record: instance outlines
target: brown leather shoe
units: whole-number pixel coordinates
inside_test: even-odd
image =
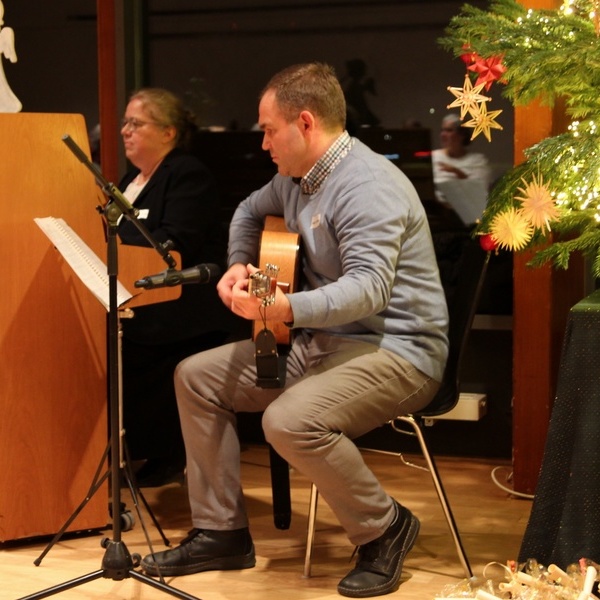
[[[212,570],[233,570],[250,568],[254,567],[256,562],[253,543],[248,528],[229,531],[195,529],[191,530],[186,538],[175,548],[148,555],[141,562],[141,566],[146,573],[153,576],[178,576]]]
[[[338,585],[338,592],[342,595],[350,597],[363,598],[386,594],[395,591],[398,587],[404,559],[413,546],[419,532],[420,524],[417,518],[407,509],[394,501],[396,506],[396,516],[382,536],[358,548],[358,559],[355,567]]]

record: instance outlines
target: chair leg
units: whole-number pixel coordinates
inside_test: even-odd
[[[467,578],[472,578],[472,570],[464,549],[449,503],[434,460],[428,449],[424,436],[418,423],[412,416],[403,416],[396,419],[409,424],[414,430],[417,437],[443,511],[453,538],[458,556]],[[311,563],[316,524],[316,516],[318,504],[318,490],[314,482],[311,486],[309,505],[304,571],[303,575],[308,579],[311,575]]]
[[[284,530],[289,529],[291,522],[291,499],[290,484],[289,465],[269,444],[270,460],[270,467],[272,491],[274,524],[276,528]]]
[[[414,430],[420,444],[421,449],[433,481],[434,486],[436,491],[454,541],[459,559],[465,572],[467,578],[472,578],[472,571],[461,540],[452,511],[450,507],[436,466],[433,458],[429,452],[427,445],[419,424],[412,416],[408,415],[399,417],[395,420],[400,420],[410,425]]]
[[[304,571],[303,575],[308,579],[311,575],[311,560],[314,541],[317,509],[319,492],[314,482],[311,486],[308,517],[307,535],[305,556]]]

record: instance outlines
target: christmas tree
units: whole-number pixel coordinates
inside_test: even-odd
[[[494,93],[502,93],[515,106],[527,104],[536,99],[549,106],[561,101],[571,122],[566,132],[543,140],[525,151],[526,160],[506,173],[491,190],[487,207],[476,230],[498,247],[516,251],[528,248],[537,250],[531,264],[536,266],[549,262],[560,268],[567,268],[571,252],[579,252],[591,258],[594,277],[600,277],[600,126],[600,0],[567,0],[557,10],[539,10],[527,9],[514,0],[493,0],[486,11],[464,4],[460,14],[452,19],[440,44],[466,62],[467,72],[463,88],[448,88],[455,98],[451,106],[460,106],[464,125],[474,128],[474,136],[482,133],[491,141],[491,129],[500,128],[500,111],[491,111]]]

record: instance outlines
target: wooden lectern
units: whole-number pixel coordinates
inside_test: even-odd
[[[0,188],[2,192],[0,284],[3,290],[0,325],[0,453],[3,463],[0,472],[0,542],[57,533],[85,497],[108,444],[106,358],[106,310],[93,296],[34,222],[34,218],[51,216],[63,219],[103,261],[107,261],[103,219],[96,207],[107,201],[92,175],[61,141],[66,133],[89,155],[89,145],[84,119],[80,114],[0,114],[0,126],[5,134],[0,142]],[[135,297],[127,306],[132,306],[174,299],[182,292],[179,287],[139,292],[132,286],[135,280],[164,270],[166,265],[154,249],[119,245],[119,280]],[[103,528],[108,522],[108,485],[102,486],[69,527],[69,531]]]

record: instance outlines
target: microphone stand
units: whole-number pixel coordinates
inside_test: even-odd
[[[72,139],[69,135],[63,135],[62,140],[79,160],[90,170],[95,177],[97,183],[104,193],[112,202],[116,203],[119,210],[116,216],[117,220],[121,214],[127,217],[137,228],[154,249],[156,250],[171,269],[176,267],[176,260],[168,253],[173,244],[169,241],[164,244],[159,244],[153,237],[147,228],[138,219],[138,211],[125,197],[115,185],[106,179],[97,165],[91,162],[83,151]],[[105,214],[107,222],[110,224],[109,217]],[[106,213],[109,207],[107,205],[103,211]]]
[[[143,225],[137,219],[137,211],[114,185],[106,181],[98,167],[92,163],[72,139],[67,135],[61,138],[72,151],[92,172],[104,192],[111,200],[101,209],[107,224],[107,271],[109,282],[108,341],[108,359],[110,427],[110,471],[112,492],[111,505],[113,539],[103,538],[101,545],[106,550],[100,569],[82,576],[24,597],[18,600],[31,600],[44,598],[100,578],[104,578],[119,581],[130,577],[184,600],[199,600],[198,598],[167,584],[162,576],[157,580],[134,569],[139,565],[140,555],[131,555],[121,538],[122,526],[120,515],[121,505],[120,499],[121,469],[125,463],[123,459],[122,432],[120,420],[120,332],[117,279],[118,273],[118,251],[117,234],[119,218],[123,215],[134,222],[150,243],[161,255],[170,268],[175,268],[176,262],[170,254],[166,245],[158,244]],[[95,492],[108,475],[106,475],[92,488]],[[129,473],[125,469],[125,475],[129,478]]]

